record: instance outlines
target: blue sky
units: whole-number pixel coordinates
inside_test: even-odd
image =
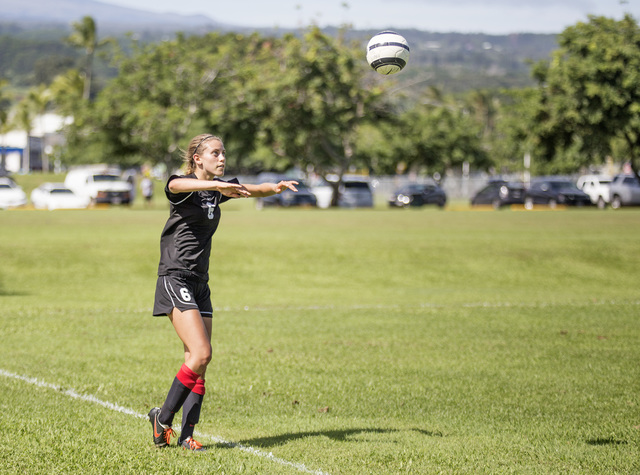
[[[316,24],[320,26],[351,24],[356,29],[415,28],[428,31],[479,32],[491,34],[506,34],[514,32],[558,33],[579,21],[586,21],[589,14],[600,15],[620,19],[626,11],[640,21],[640,0],[376,0],[179,0],[97,0],[106,3],[110,3],[153,12],[169,12],[189,14],[202,14],[220,22],[245,26],[294,28]]]

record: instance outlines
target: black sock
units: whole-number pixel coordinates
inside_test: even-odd
[[[174,417],[175,413],[179,411],[191,391],[196,385],[199,375],[194,372],[185,364],[183,364],[174,379],[166,399],[161,409],[158,419],[161,424],[166,425],[171,425]]]
[[[172,424],[175,413],[178,412],[191,392],[190,389],[180,382],[180,380],[176,377],[173,382],[164,403],[161,408],[161,411],[158,417],[159,422],[164,425],[170,425]]]
[[[181,443],[188,438],[193,436],[194,427],[199,421],[201,407],[204,396],[196,393],[192,391],[188,396],[183,405],[182,424],[180,437],[178,442]]]

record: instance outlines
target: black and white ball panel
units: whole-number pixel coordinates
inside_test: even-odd
[[[405,67],[408,61],[410,51],[408,43],[404,37],[393,31],[383,31],[372,37],[367,46],[367,60],[373,69],[380,73],[385,75],[397,73]]]

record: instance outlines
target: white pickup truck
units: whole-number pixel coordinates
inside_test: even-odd
[[[81,196],[89,198],[91,204],[129,204],[132,200],[133,196],[131,184],[121,178],[119,170],[107,166],[102,165],[98,166],[89,166],[73,168],[67,174],[64,184],[75,193]]]

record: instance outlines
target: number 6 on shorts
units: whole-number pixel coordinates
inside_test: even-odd
[[[188,289],[183,287],[183,288],[180,289],[180,293],[184,301],[189,302],[192,300],[191,294],[190,294]]]

